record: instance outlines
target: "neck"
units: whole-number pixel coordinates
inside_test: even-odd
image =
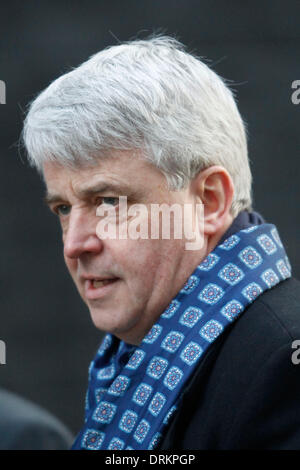
[[[232,224],[234,219],[232,215],[228,214],[228,216],[226,220],[226,223],[216,232],[212,235],[207,237],[207,245],[206,254],[203,259],[217,246],[219,242]],[[200,262],[202,261],[201,259]]]

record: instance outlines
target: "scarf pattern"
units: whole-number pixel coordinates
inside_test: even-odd
[[[117,450],[154,449],[161,439],[171,417],[176,410],[185,386],[210,346],[220,334],[242,314],[246,307],[265,291],[291,276],[291,268],[275,225],[263,224],[250,227],[232,235],[219,245],[205,258],[188,279],[184,286],[152,327],[139,346],[129,345],[110,334],[106,334],[89,370],[89,384],[86,399],[86,412],[85,423],[71,449],[86,449],[91,450],[104,449]]]

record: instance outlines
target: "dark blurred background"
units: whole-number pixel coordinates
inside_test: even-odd
[[[254,179],[254,207],[269,221],[277,224],[291,260],[295,277],[300,278],[299,232],[300,178],[300,106],[292,103],[292,82],[300,79],[300,1],[263,0],[254,2],[222,0],[121,0],[53,1],[12,1],[0,4],[0,79],[7,83],[6,105],[0,105],[0,174],[1,220],[0,243],[1,250],[0,283],[1,310],[0,323],[0,339],[5,341],[7,350],[6,365],[0,365],[0,386],[18,393],[43,406],[58,417],[75,433],[81,427],[88,366],[103,335],[93,326],[86,308],[75,291],[63,262],[59,228],[56,220],[42,203],[43,186],[35,171],[29,168],[17,145],[26,104],[55,78],[84,61],[91,55],[105,47],[137,36],[143,38],[156,30],[174,35],[200,56],[208,58],[217,73],[234,82],[240,111],[248,127],[250,157]]]

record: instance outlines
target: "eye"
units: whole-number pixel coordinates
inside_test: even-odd
[[[114,206],[117,206],[119,203],[119,198],[117,197],[102,197],[101,200],[102,203]]]
[[[70,206],[63,204],[62,204],[55,207],[54,212],[58,214],[59,215],[64,216],[69,214],[71,209]]]

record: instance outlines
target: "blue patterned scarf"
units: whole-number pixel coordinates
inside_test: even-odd
[[[275,226],[270,224],[262,224],[242,230],[232,235],[216,247],[194,271],[183,287],[145,337],[139,346],[128,345],[110,334],[106,335],[90,367],[89,374],[89,383],[86,402],[86,421],[72,448],[77,449],[154,449],[160,440],[171,416],[176,410],[184,388],[213,342],[258,296],[292,275],[289,262]]]

